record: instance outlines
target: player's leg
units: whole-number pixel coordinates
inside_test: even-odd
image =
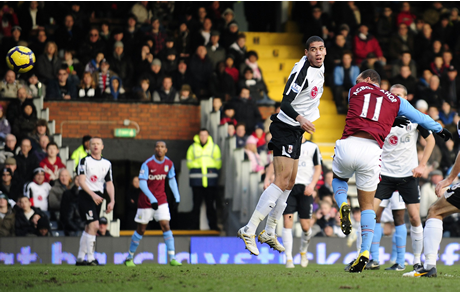
[[[380,204],[379,208],[377,209],[376,216],[376,223],[374,229],[374,233],[372,242],[370,250],[370,255],[371,253],[372,260],[370,260],[366,266],[367,271],[368,270],[376,270],[380,269],[380,260],[379,255],[380,243],[382,235],[381,218],[383,211],[385,207]],[[386,199],[381,203],[388,203]]]
[[[96,238],[97,232],[99,228],[99,223],[98,219],[86,225],[85,230],[87,234],[87,257],[88,265],[99,265],[98,261],[95,259],[94,255],[96,243]]]
[[[82,191],[79,194],[79,211],[82,218],[86,223],[84,232],[82,234],[80,241],[80,245],[76,264],[77,266],[84,265],[98,265],[97,259],[95,261],[94,255],[96,236],[99,226],[99,218],[100,206],[101,205],[97,206],[90,196],[86,192]],[[87,261],[84,260],[85,255],[87,256]]]
[[[156,211],[151,208],[138,208],[134,220],[137,224],[137,228],[131,237],[131,241],[130,246],[128,252],[128,256],[124,263],[127,266],[135,266],[133,259],[134,259],[134,255],[145,232],[147,228],[149,222],[154,219],[154,212]]]
[[[175,255],[175,247],[173,234],[170,228],[169,224],[170,220],[159,220],[160,225],[163,232],[163,235],[164,239],[167,249],[167,251],[171,267],[172,266],[181,266],[182,264],[176,260]],[[168,204],[164,204],[162,205],[168,206]],[[168,212],[169,214],[169,210],[168,208]]]
[[[286,268],[294,268],[292,252],[293,240],[293,235],[292,231],[293,223],[293,214],[291,213],[286,213],[288,214],[283,214],[284,223],[284,227],[282,233],[282,238],[285,249],[286,261]]]
[[[308,263],[308,258],[307,253],[312,234],[311,225],[311,221],[313,209],[313,196],[306,196],[303,193],[299,199],[299,220],[302,228],[301,243],[300,247],[301,263],[301,267],[307,267]]]
[[[395,207],[392,201],[392,208],[398,208],[399,210],[395,209],[392,211],[394,220],[395,230],[394,234],[394,238],[396,249],[396,260],[395,264],[390,267],[385,269],[386,270],[403,271],[405,268],[405,254],[406,250],[407,230],[404,220],[405,210],[400,208],[405,206],[402,203],[402,206]]]

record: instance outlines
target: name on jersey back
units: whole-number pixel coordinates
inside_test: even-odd
[[[374,90],[376,89],[368,86],[361,86],[357,88],[356,89],[352,94],[356,96],[357,95],[362,91],[366,90]],[[389,92],[382,89],[379,91],[381,92],[387,96],[391,102],[397,102],[397,98]]]

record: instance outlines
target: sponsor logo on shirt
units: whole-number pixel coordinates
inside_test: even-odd
[[[161,174],[157,175],[149,175],[149,180],[165,180],[166,176],[166,174]]]
[[[297,84],[294,82],[291,86],[291,90],[296,93],[297,93],[301,90],[301,86]]]
[[[311,96],[313,100],[317,95],[318,93],[318,88],[315,86],[314,86],[311,91]]]

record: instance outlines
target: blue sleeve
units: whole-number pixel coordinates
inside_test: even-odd
[[[173,163],[171,167],[171,168],[168,173],[167,176],[169,179],[174,178],[176,176],[175,172],[175,168]]]
[[[412,123],[417,123],[423,127],[428,130],[432,130],[433,132],[438,133],[442,131],[442,126],[427,115],[424,114],[417,110],[406,100],[400,97],[399,98],[401,102],[398,114],[398,116],[404,116],[408,118]]]
[[[157,201],[154,195],[153,195],[148,187],[147,181],[144,179],[140,179],[139,185],[140,183],[140,188],[144,194],[148,197],[151,203],[156,203]]]
[[[148,180],[149,170],[146,162],[144,162],[141,167],[139,174],[139,180]]]
[[[169,184],[170,188],[173,193],[174,197],[176,201],[176,203],[179,203],[180,201],[180,196],[176,179],[174,178],[176,177],[173,177],[169,179]]]

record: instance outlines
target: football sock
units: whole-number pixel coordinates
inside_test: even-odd
[[[171,230],[164,232],[163,233],[164,240],[166,245],[169,258],[170,261],[174,259],[175,259],[175,252],[174,239],[173,234]]]
[[[416,227],[415,226],[411,226],[410,233],[411,234],[412,248],[414,256],[414,260],[413,264],[420,264],[421,262],[421,258],[420,260],[422,250],[423,248],[423,228],[421,224],[420,226]]]
[[[87,252],[87,245],[86,234],[87,234],[84,230],[83,232],[80,239],[80,244],[77,259],[79,261],[83,261],[85,256]]]
[[[359,253],[362,242],[361,228],[359,227],[360,228],[356,228],[357,239],[356,240],[356,247],[359,255]]]
[[[94,255],[95,249],[96,235],[91,235],[87,233],[86,235],[87,245],[87,261],[90,262],[94,261],[95,259]]]
[[[437,255],[439,246],[442,239],[443,227],[443,223],[441,219],[431,218],[426,221],[424,233],[424,250],[425,260],[424,267],[427,271],[436,266]]]
[[[392,236],[392,250],[390,260],[391,261],[396,263],[397,257],[397,252],[396,237],[396,233],[394,232]]]
[[[140,242],[140,241],[143,237],[136,232],[138,231],[135,231],[132,236],[130,245],[129,250],[129,254],[127,258],[127,260],[132,260]]]
[[[277,224],[281,218],[282,215],[287,205],[287,203],[286,202],[291,191],[292,190],[285,190],[279,197],[277,201],[276,200],[276,205],[270,212],[268,216],[265,229],[267,233],[267,234],[271,235],[275,234],[275,229]]]
[[[289,229],[283,228],[282,235],[282,239],[285,250],[286,260],[291,260],[293,259],[292,254],[293,236],[292,233],[292,229]]]
[[[361,212],[361,222],[362,242],[360,252],[369,251],[370,249],[373,238],[376,219],[375,218],[375,214],[374,210],[365,210]]]
[[[404,267],[405,263],[406,239],[407,241],[407,229],[405,224],[400,225],[395,227],[395,231],[396,237],[395,235],[396,242],[397,254],[397,258],[396,263],[403,267]]]
[[[342,180],[335,178],[334,178],[332,182],[333,191],[334,193],[334,197],[336,201],[338,206],[341,207],[343,203],[348,203],[347,201],[348,183]]]
[[[248,223],[245,228],[245,232],[249,234],[255,234],[257,228],[260,223],[270,212],[275,206],[278,199],[283,192],[279,187],[272,183],[262,194],[254,211]]]
[[[305,232],[305,231],[302,232],[301,239],[300,252],[307,252],[309,245],[312,234],[312,229],[310,228],[309,230]]]
[[[380,241],[382,236],[382,232],[381,223],[376,223],[375,225],[373,238],[370,253],[371,251],[372,259],[374,260],[378,262],[379,262],[379,253]]]

